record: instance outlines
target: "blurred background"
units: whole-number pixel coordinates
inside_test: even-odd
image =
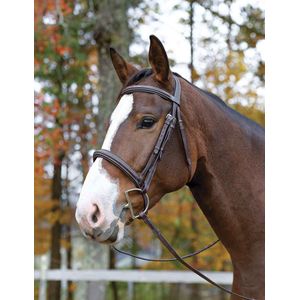
[[[65,277],[60,280],[48,280],[45,275],[48,269],[56,269],[60,275],[67,270],[106,270],[110,269],[127,270],[183,270],[178,263],[146,263],[114,253],[110,248],[84,239],[79,230],[74,217],[75,207],[83,181],[91,164],[93,150],[101,148],[109,116],[113,109],[118,92],[121,87],[111,63],[108,48],[112,47],[136,65],[148,67],[149,34],[155,34],[164,43],[173,70],[200,87],[216,94],[230,106],[264,126],[264,2],[253,0],[182,0],[178,1],[148,0],[35,0],[35,79],[34,83],[35,127],[35,202],[35,299],[43,300],[104,299],[112,300],[125,299],[229,299],[226,295],[207,285],[191,283],[148,282],[93,280]],[[213,241],[216,237],[187,188],[183,188],[178,192],[166,195],[150,213],[151,218],[181,254],[194,251]],[[140,222],[136,221],[128,229],[128,236],[121,247],[134,253],[151,257],[169,257],[168,253]],[[222,245],[218,244],[206,252],[189,260],[193,265],[202,270],[231,272],[232,268],[228,254]]]

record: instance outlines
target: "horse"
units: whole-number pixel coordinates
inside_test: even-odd
[[[157,204],[164,195],[187,185],[191,191],[199,207],[203,212],[214,231],[229,253],[232,261],[233,269],[232,300],[241,298],[264,300],[264,249],[265,242],[264,219],[264,129],[228,106],[217,96],[193,85],[179,75],[171,71],[167,54],[160,40],[152,34],[150,38],[149,59],[151,68],[139,70],[132,64],[128,62],[114,49],[110,49],[112,63],[122,86],[117,105],[111,116],[109,126],[101,149],[94,157],[94,161],[84,182],[77,204],[75,216],[83,235],[98,242],[113,245],[124,239],[124,229],[136,218],[141,218],[147,223],[147,211]],[[142,175],[147,177],[143,184],[139,181]],[[152,159],[156,152],[155,167]]]

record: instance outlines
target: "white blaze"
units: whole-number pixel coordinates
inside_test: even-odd
[[[86,217],[87,212],[92,204],[97,204],[100,210],[100,214],[104,217],[103,230],[108,229],[112,221],[116,219],[116,217],[113,212],[113,208],[119,194],[119,185],[118,180],[111,177],[102,165],[102,158],[97,158],[91,167],[85,180],[77,203],[76,216],[77,222],[80,223],[81,218]],[[110,150],[112,142],[120,126],[128,117],[133,107],[133,94],[122,96],[117,106],[111,116],[109,128],[101,149]],[[122,238],[124,233],[124,224],[118,221],[119,229],[118,240]]]
[[[81,217],[86,217],[86,215],[89,211],[92,204],[97,204],[100,210],[104,214],[106,221],[110,221],[109,215],[105,215],[107,211],[112,211],[113,203],[116,198],[117,198],[119,191],[118,184],[117,180],[113,180],[102,166],[102,158],[97,158],[91,167],[84,182],[77,205],[76,216],[77,221],[79,222]]]
[[[133,95],[131,94],[129,95],[124,95],[120,100],[117,106],[113,112],[111,116],[109,129],[108,130],[104,141],[101,149],[110,150],[111,145],[113,140],[120,126],[128,117],[132,109],[133,105]]]

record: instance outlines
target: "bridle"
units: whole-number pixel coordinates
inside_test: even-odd
[[[165,121],[155,145],[149,159],[141,173],[138,173],[120,157],[110,151],[103,149],[95,151],[93,155],[93,162],[98,158],[102,158],[112,164],[126,174],[136,187],[125,191],[125,197],[127,202],[122,209],[130,209],[131,219],[142,219],[150,228],[156,236],[174,257],[169,259],[150,259],[131,254],[113,247],[116,251],[136,258],[148,261],[170,261],[177,260],[189,269],[208,282],[222,290],[228,293],[239,297],[243,299],[254,300],[254,299],[240,295],[229,290],[218,284],[186,262],[184,259],[198,254],[208,249],[217,243],[219,239],[204,248],[193,253],[181,257],[152,222],[147,215],[149,209],[150,201],[147,192],[150,186],[158,164],[162,157],[166,145],[177,123],[178,126],[185,154],[185,158],[189,173],[189,180],[192,180],[192,172],[190,154],[184,126],[180,112],[181,85],[178,77],[174,75],[175,87],[175,91],[173,95],[159,88],[145,85],[132,85],[125,88],[121,91],[120,96],[137,92],[142,93],[156,94],[165,100],[170,101],[172,106],[169,112],[166,116]],[[132,192],[137,192],[141,194],[144,202],[144,209],[140,212],[135,214],[130,197]]]
[[[122,159],[118,156],[107,150],[102,149],[94,152],[93,156],[93,160],[99,157],[103,158],[124,172],[131,180],[135,184],[136,188],[125,191],[125,195],[131,214],[132,219],[140,218],[143,215],[147,213],[149,206],[149,198],[147,194],[150,185],[158,164],[162,157],[165,146],[167,143],[177,122],[179,125],[180,133],[184,149],[186,162],[188,166],[190,177],[192,176],[191,166],[191,162],[187,140],[183,123],[180,114],[180,102],[181,86],[178,78],[174,76],[175,82],[175,91],[174,95],[170,94],[162,89],[150,86],[140,85],[132,85],[122,90],[120,96],[137,92],[155,94],[159,95],[162,98],[171,102],[172,106],[170,111],[166,116],[164,124],[149,159],[141,173],[138,173]],[[144,202],[144,210],[138,214],[135,214],[133,210],[129,194],[133,192],[138,192],[142,195]]]

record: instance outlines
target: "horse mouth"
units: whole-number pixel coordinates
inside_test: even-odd
[[[117,225],[112,229],[102,235],[105,235],[97,238],[96,237],[96,241],[103,244],[112,244],[116,242],[118,237],[119,230],[119,226]]]

